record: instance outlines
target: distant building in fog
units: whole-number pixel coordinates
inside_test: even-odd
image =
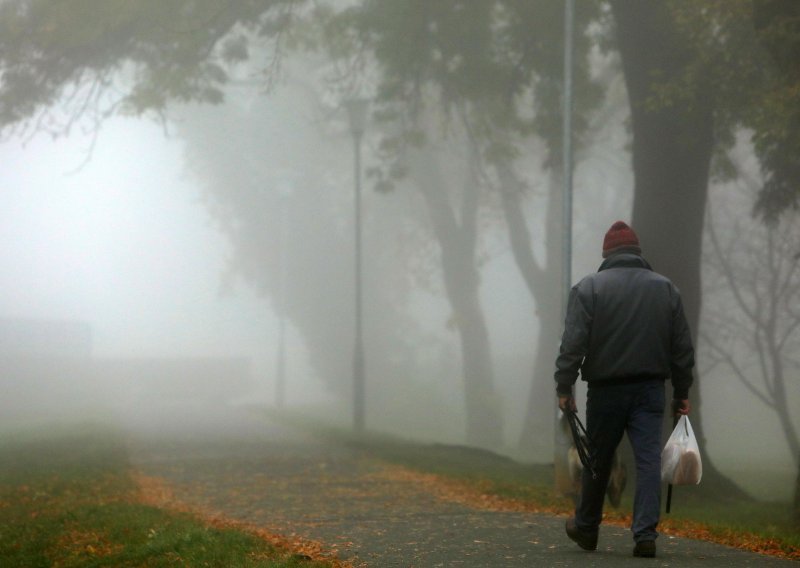
[[[53,417],[70,409],[77,410],[103,409],[114,412],[124,409],[129,411],[155,404],[182,402],[210,404],[223,403],[247,396],[254,388],[250,359],[240,357],[98,357],[92,355],[92,329],[88,323],[74,321],[0,317],[0,425],[6,420],[12,421],[25,415]]]
[[[87,358],[91,357],[92,351],[92,334],[91,327],[88,323],[79,321],[19,318],[0,318],[0,357],[4,358],[13,357],[27,357],[62,358],[66,357]]]

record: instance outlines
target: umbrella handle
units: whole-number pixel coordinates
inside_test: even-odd
[[[668,514],[670,513],[671,509],[671,505],[672,495],[673,485],[669,483],[667,490],[666,512]]]

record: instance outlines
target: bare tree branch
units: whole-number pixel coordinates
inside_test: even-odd
[[[757,322],[757,311],[750,307],[744,298],[735,278],[733,267],[731,265],[728,256],[722,253],[722,246],[717,235],[711,212],[711,208],[709,208],[709,215],[708,232],[716,253],[716,257],[720,262],[723,273],[729,286],[742,310],[753,322]]]
[[[774,408],[774,401],[766,394],[762,392],[754,385],[750,381],[747,376],[728,352],[720,347],[712,340],[706,336],[706,341],[711,348],[719,355],[721,361],[728,365],[743,385],[754,395],[770,408]]]

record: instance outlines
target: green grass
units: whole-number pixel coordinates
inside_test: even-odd
[[[534,507],[566,515],[573,511],[572,500],[555,495],[553,466],[524,464],[489,451],[460,446],[418,443],[386,435],[370,434],[357,436],[344,429],[335,429],[318,423],[314,424],[286,414],[282,419],[360,450],[372,457],[427,473],[433,473],[474,484],[482,491],[508,498],[522,500]],[[800,528],[792,519],[791,503],[785,502],[769,502],[756,500],[724,501],[707,495],[702,485],[695,487],[674,487],[672,513],[662,515],[662,530],[691,537],[708,538],[729,545],[800,559]],[[633,471],[629,465],[629,487],[618,511],[606,506],[608,521],[628,524],[632,506]]]
[[[119,433],[107,430],[102,433],[95,427],[55,428],[53,431],[0,436],[0,567],[144,567],[193,566],[258,567],[327,566],[321,563],[309,562],[280,550],[254,535],[237,529],[212,527],[188,514],[166,511],[138,502],[138,493],[129,473],[129,466],[122,438]]]
[[[706,528],[712,537],[726,544],[748,548],[768,547],[796,559],[800,559],[800,526],[792,520],[792,509],[790,503],[758,500],[744,501],[721,501],[717,499],[705,499],[701,491],[702,485],[697,487],[674,487],[672,514],[662,515],[662,519],[667,519],[667,526],[676,528],[696,523]]]

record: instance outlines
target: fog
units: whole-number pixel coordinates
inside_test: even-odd
[[[10,137],[0,147],[0,243],[0,350],[5,362],[0,418],[6,428],[67,418],[115,417],[152,426],[153,412],[192,408],[200,422],[219,404],[239,410],[275,408],[282,320],[285,324],[285,407],[346,427],[352,423],[354,296],[353,140],[339,98],[324,85],[324,63],[311,58],[286,62],[284,80],[269,94],[234,86],[223,105],[174,105],[165,124],[145,119],[115,117],[105,121],[98,132],[77,130],[57,139],[38,134],[26,140]],[[375,192],[375,178],[365,174],[363,193],[363,269],[367,429],[421,440],[458,444],[469,443],[458,317],[448,300],[434,225],[421,192],[406,178],[389,192]],[[555,404],[550,376],[537,376],[541,434],[532,448],[518,444],[533,382],[537,340],[542,333],[553,339],[548,361],[555,361],[560,330],[541,329],[536,305],[514,260],[497,193],[488,192],[479,197],[477,261],[480,301],[486,320],[494,379],[493,405],[503,419],[500,452],[525,461],[552,462]],[[762,497],[789,498],[796,469],[775,413],[743,387],[730,369],[703,355],[701,337],[698,383],[703,395],[702,417],[710,456],[732,477],[747,484],[753,471],[769,470],[768,483],[746,488]],[[572,281],[598,268],[604,232],[615,219],[630,220],[633,188],[624,89],[619,77],[607,84],[611,97],[576,159]],[[517,162],[529,189],[522,203],[538,259],[546,255],[548,178],[540,142],[528,142]],[[441,175],[454,199],[471,174],[458,147],[441,142]],[[720,218],[749,218],[752,202],[731,200],[732,188],[719,183],[711,189],[711,211],[728,211]],[[369,122],[363,140],[363,170],[368,173],[380,160],[379,134]],[[710,301],[700,329],[712,330],[730,304]],[[800,410],[800,384],[790,379],[785,398],[794,417]],[[745,170],[758,171],[746,142],[738,155]],[[796,337],[786,375],[798,378]],[[705,272],[706,281],[715,283],[718,273]],[[754,231],[758,220],[740,230]]]

